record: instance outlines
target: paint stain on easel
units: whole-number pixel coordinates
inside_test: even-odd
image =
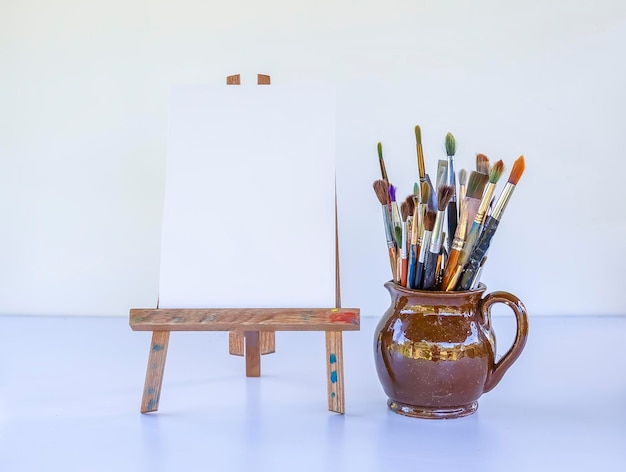
[[[359,323],[356,318],[356,313],[350,312],[345,312],[343,313],[332,313],[330,317],[331,322],[337,322],[349,324],[358,325]]]
[[[160,344],[154,344],[152,348],[152,352],[158,352],[164,349],[164,346]]]
[[[337,383],[337,372],[336,370],[332,370],[330,374],[331,383]]]
[[[335,354],[333,353],[331,353],[329,357],[329,362],[332,364],[336,363],[336,361],[337,359]]]

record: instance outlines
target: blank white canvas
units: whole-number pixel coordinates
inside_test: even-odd
[[[333,87],[322,85],[223,86],[183,86],[173,89],[169,112],[166,181],[161,252],[159,306],[163,308],[211,307],[215,308],[258,307],[332,307],[335,303],[335,236],[334,203],[335,153],[335,96]]]

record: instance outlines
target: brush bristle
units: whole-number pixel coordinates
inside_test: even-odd
[[[415,202],[416,196],[414,195],[408,195],[405,200],[408,206],[408,214],[411,215],[414,213],[415,207]]]
[[[476,168],[477,172],[479,172],[483,174],[489,174],[489,159],[486,155],[478,153],[476,157]]]
[[[407,222],[406,221],[410,213],[409,210],[409,205],[407,201],[403,201],[400,205],[400,210],[401,218],[403,222]]]
[[[419,125],[416,125],[415,128],[415,134],[416,144],[422,145],[421,134],[421,129]]]
[[[389,185],[388,191],[389,195],[389,198],[391,202],[395,202],[396,200],[396,188],[394,185],[390,184]]]
[[[427,181],[425,181],[420,184],[421,189],[421,202],[424,203],[428,203],[428,202],[430,198],[430,186]]]
[[[509,177],[508,182],[516,186],[525,169],[525,162],[524,157],[522,154],[514,163]]]
[[[488,180],[488,175],[484,174],[477,171],[472,171],[470,175],[466,193],[466,197],[481,199],[483,194],[484,188]]]
[[[456,152],[456,146],[455,139],[451,132],[446,133],[445,142],[446,155],[449,156],[454,156]]]
[[[462,168],[459,172],[459,185],[463,186],[467,185],[467,170],[463,169]]]
[[[413,186],[413,194],[415,195],[419,195],[419,185],[416,181]]]
[[[430,210],[426,212],[424,220],[424,228],[425,230],[432,231],[434,227],[436,216],[436,212]]]
[[[441,185],[438,189],[437,195],[438,211],[444,211],[447,207],[454,193],[455,188],[451,185]]]
[[[379,201],[382,205],[387,205],[389,202],[388,197],[389,199],[389,188],[388,190],[389,184],[384,180],[381,179],[374,181],[373,186],[374,190]]]
[[[382,147],[382,143],[380,142],[378,142],[377,145],[377,150],[379,159],[383,159]]]
[[[497,183],[501,177],[503,173],[505,168],[504,164],[502,160],[499,160],[494,164],[489,173],[489,182],[493,184]]]

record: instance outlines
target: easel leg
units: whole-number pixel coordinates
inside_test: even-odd
[[[244,356],[244,335],[239,332],[231,332],[229,334],[229,354],[233,355]],[[266,331],[260,333],[260,349],[261,355],[275,353],[275,331]]]
[[[154,331],[152,336],[144,389],[141,406],[141,413],[146,413],[158,410],[161,389],[169,339],[170,331]]]
[[[244,332],[245,340],[246,377],[260,377],[260,365],[261,361],[260,356],[261,355],[260,348],[260,334],[258,331]]]
[[[327,375],[328,397],[328,410],[342,414],[345,414],[344,395],[343,355],[342,344],[342,331],[325,331],[326,341],[326,353]]]
[[[263,355],[268,354],[275,353],[275,331],[265,331],[260,333],[261,353]]]
[[[239,332],[235,332],[231,331],[229,334],[229,353],[233,355],[244,356],[244,338],[243,334]]]

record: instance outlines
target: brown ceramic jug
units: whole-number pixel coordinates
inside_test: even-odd
[[[390,281],[384,284],[391,296],[391,304],[378,324],[375,334],[374,346],[377,374],[387,396],[389,409],[404,415],[423,418],[454,418],[469,415],[476,411],[478,398],[495,387],[507,370],[520,355],[526,342],[528,330],[527,312],[521,301],[510,293],[499,291],[485,295],[486,287],[482,283],[477,290],[443,292],[415,290],[404,288]],[[517,332],[512,346],[499,361],[495,361],[496,343],[491,324],[491,306],[496,303],[504,303],[513,310],[517,321]]]

